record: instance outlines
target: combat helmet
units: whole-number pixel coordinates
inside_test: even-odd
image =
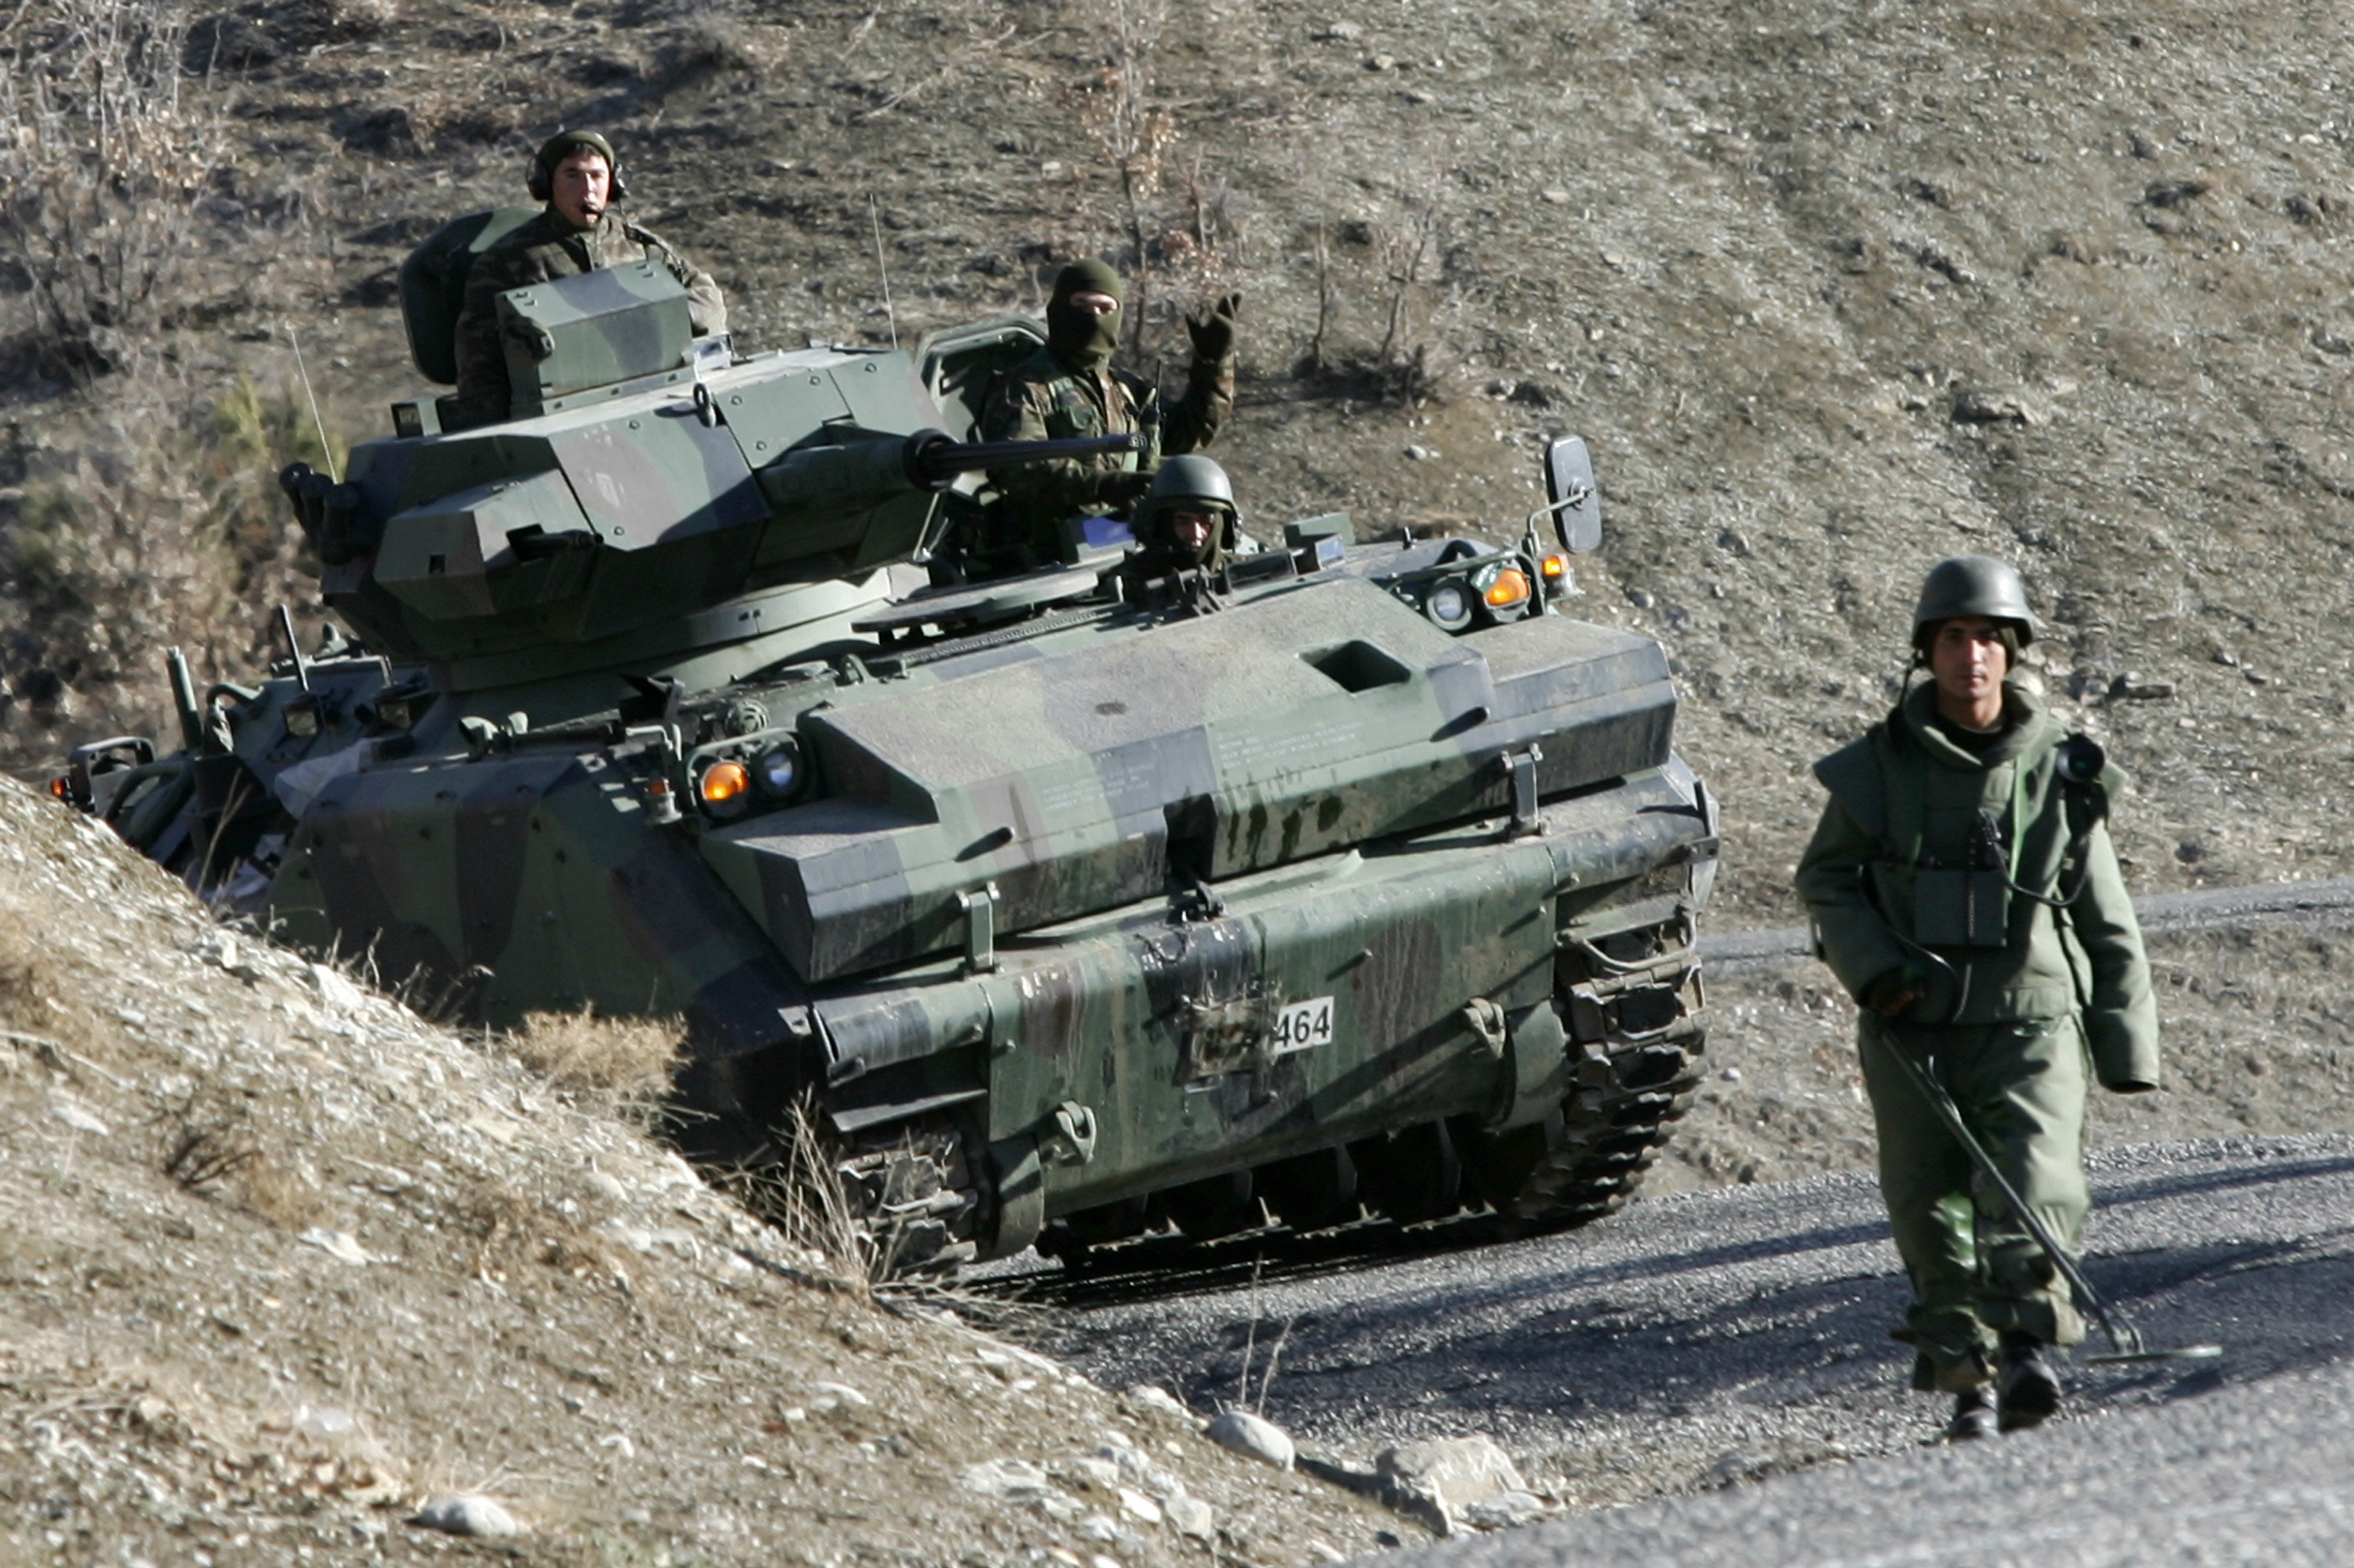
[[[2010,634],[2005,640],[2014,652],[2033,641],[2036,630],[2020,577],[2009,564],[1990,556],[1972,555],[1947,558],[1935,565],[1926,576],[1914,610],[1913,641],[1916,654],[1925,654],[1935,626],[1947,620],[1977,616],[1992,621]]]
[[[1212,562],[1235,545],[1238,516],[1230,479],[1219,462],[1200,454],[1186,454],[1167,459],[1155,474],[1152,487],[1138,508],[1131,528],[1142,546],[1173,550],[1175,545],[1163,520],[1165,514],[1185,501],[1213,508],[1224,520],[1213,541],[1208,558]]]

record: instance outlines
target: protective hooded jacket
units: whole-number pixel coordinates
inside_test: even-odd
[[[1193,364],[1185,394],[1173,408],[1164,408],[1153,384],[1122,371],[1077,367],[1044,346],[1006,374],[992,394],[981,419],[981,438],[987,440],[1065,439],[1145,431],[1149,440],[1145,452],[1025,464],[991,471],[1015,519],[1014,532],[1052,558],[1054,529],[1062,520],[1105,508],[1109,477],[1123,472],[1150,473],[1167,457],[1207,447],[1233,409],[1235,374],[1232,356]]]
[[[1795,876],[1827,962],[1859,1002],[1892,974],[1927,989],[1895,1022],[1911,1025],[1972,1024],[2057,1018],[2080,1010],[2098,1080],[2116,1090],[2156,1086],[2159,1075],[2156,1010],[2147,959],[2103,814],[2101,791],[2123,786],[2115,768],[2087,783],[2062,779],[2057,751],[2067,734],[2027,692],[2006,688],[2006,726],[1982,751],[1967,750],[1936,726],[1935,686],[1920,685],[1899,712],[1815,767],[1831,798]]]

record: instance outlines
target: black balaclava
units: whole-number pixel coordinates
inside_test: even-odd
[[[1058,275],[1046,312],[1049,347],[1063,360],[1076,368],[1098,371],[1108,365],[1119,344],[1120,309],[1098,317],[1073,304],[1076,294],[1093,291],[1108,294],[1117,302],[1123,301],[1124,291],[1120,277],[1109,264],[1097,259],[1068,264]]]

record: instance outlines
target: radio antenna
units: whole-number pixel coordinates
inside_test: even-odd
[[[337,484],[341,482],[339,470],[302,355],[295,329],[289,323],[287,329],[298,372],[304,389],[320,442],[323,458],[328,466],[330,476]]]
[[[890,329],[892,349],[898,350],[899,342],[882,238],[878,198],[870,191],[870,217],[879,275]]]

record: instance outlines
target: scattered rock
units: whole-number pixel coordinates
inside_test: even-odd
[[[521,1526],[498,1502],[476,1495],[458,1495],[434,1499],[406,1521],[409,1524],[459,1536],[485,1537],[511,1537],[523,1533]]]
[[[860,1391],[848,1385],[831,1382],[812,1382],[808,1386],[811,1393],[821,1397],[831,1397],[843,1404],[857,1406],[868,1406],[872,1404],[870,1398]]]
[[[1369,71],[1379,73],[1391,71],[1396,69],[1397,62],[1394,57],[1384,54],[1377,54],[1369,58],[1364,63],[1364,68]]]
[[[1204,1430],[1204,1436],[1223,1447],[1258,1459],[1279,1469],[1291,1469],[1297,1453],[1292,1440],[1281,1428],[1258,1416],[1241,1411],[1228,1411],[1214,1418]]]
[[[1190,1423],[1193,1419],[1191,1413],[1180,1400],[1158,1385],[1138,1384],[1128,1389],[1126,1396],[1130,1406]]]
[[[324,1252],[343,1262],[355,1266],[366,1266],[381,1260],[366,1251],[351,1233],[322,1227],[312,1227],[302,1232],[298,1239]]]
[[[1363,36],[1363,27],[1356,23],[1343,20],[1315,25],[1310,27],[1309,36],[1314,42],[1342,42],[1353,40]]]
[[[2204,178],[2192,177],[2185,179],[2153,183],[2147,187],[2144,199],[2149,206],[2169,209],[2178,209],[2214,190],[2214,182]]]
[[[2112,700],[2147,701],[2168,700],[2175,695],[2175,686],[2171,682],[2144,681],[2131,671],[2117,675],[2110,684],[2107,696]]]
[[[960,1483],[969,1489],[990,1496],[1011,1499],[1035,1497],[1052,1490],[1051,1480],[1045,1470],[1034,1464],[1019,1459],[999,1458],[970,1466],[959,1473]]]
[[[1488,1436],[1474,1436],[1405,1445],[1384,1451],[1376,1459],[1376,1471],[1393,1479],[1403,1491],[1431,1499],[1452,1520],[1471,1503],[1485,1501],[1512,1492],[1526,1492],[1525,1484],[1509,1457]]]
[[[1168,1521],[1181,1534],[1193,1539],[1206,1541],[1213,1539],[1215,1532],[1214,1511],[1208,1503],[1181,1492],[1164,1499],[1161,1506]]]
[[[71,1100],[59,1098],[52,1101],[49,1107],[50,1114],[57,1119],[80,1131],[101,1137],[111,1136],[111,1128],[89,1109]]]
[[[1956,395],[1952,416],[1955,422],[1978,425],[2011,424],[2025,427],[2045,422],[2041,415],[2023,399],[2014,395],[1964,390]]]
[[[1425,447],[1418,444],[1408,444],[1403,449],[1405,456],[1410,461],[1421,461],[1434,460],[1440,455],[1436,450]]]
[[[1541,199],[1552,205],[1565,205],[1571,201],[1572,196],[1568,190],[1559,187],[1549,187],[1540,192]]]
[[[1162,1509],[1150,1498],[1131,1488],[1118,1487],[1116,1492],[1123,1512],[1149,1525],[1156,1525],[1161,1522],[1163,1516]]]
[[[1626,590],[1626,599],[1638,609],[1648,610],[1653,608],[1656,602],[1655,596],[1646,589],[1638,588],[1630,588]]]
[[[1537,1521],[1553,1510],[1552,1505],[1534,1494],[1524,1490],[1509,1490],[1495,1497],[1467,1504],[1461,1512],[1464,1522],[1483,1530],[1519,1528]]]

